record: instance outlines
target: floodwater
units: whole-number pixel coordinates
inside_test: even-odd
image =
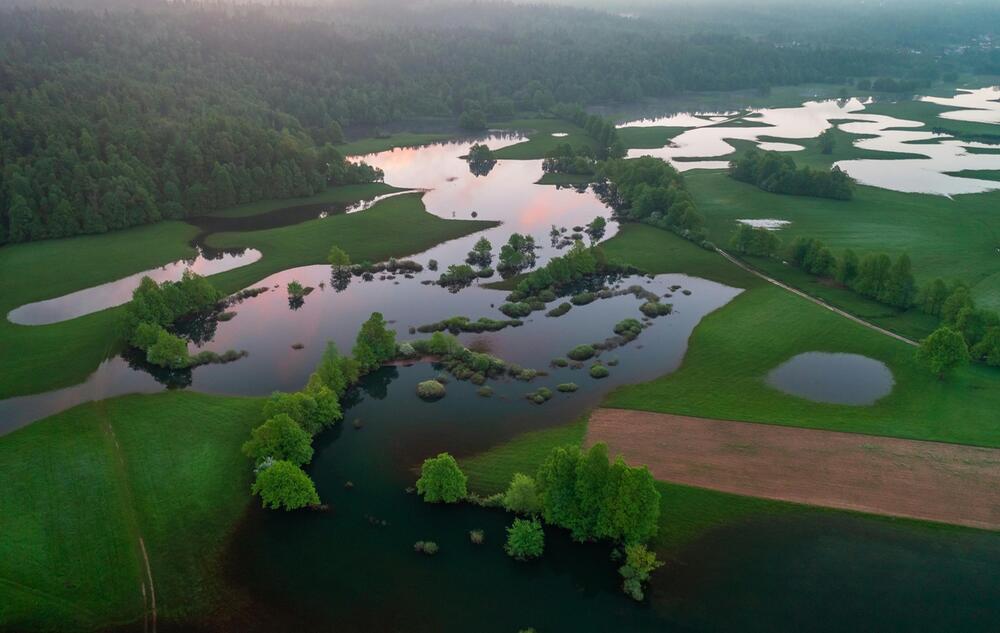
[[[858,354],[807,352],[795,356],[771,371],[767,378],[768,384],[786,393],[818,402],[853,405],[870,405],[891,392],[894,384],[892,373],[884,363]]]
[[[501,549],[509,515],[469,505],[450,507],[426,504],[406,490],[416,480],[415,469],[425,457],[447,450],[460,457],[478,452],[521,433],[574,421],[616,386],[652,379],[679,367],[692,329],[708,313],[728,303],[740,290],[680,274],[610,280],[611,287],[639,286],[673,304],[674,313],[652,320],[636,340],[600,354],[612,374],[604,380],[592,379],[585,368],[549,368],[549,362],[578,344],[604,341],[621,318],[641,318],[638,298],[627,293],[573,308],[561,318],[533,312],[520,327],[459,337],[465,345],[550,374],[528,383],[509,379],[490,382],[495,395],[483,399],[469,382],[448,381],[446,398],[430,404],[415,396],[416,385],[441,373],[430,363],[385,367],[370,375],[345,400],[345,422],[315,438],[316,457],[307,469],[329,511],[286,513],[252,508],[230,542],[223,571],[248,611],[232,615],[246,631],[511,632],[532,627],[539,631],[748,631],[853,630],[912,631],[928,625],[934,630],[985,630],[1000,617],[995,599],[1000,548],[992,535],[962,530],[945,540],[931,530],[866,518],[811,511],[713,530],[676,551],[655,576],[646,602],[637,604],[624,595],[607,544],[574,544],[562,530],[546,528],[545,557],[534,563],[515,563]],[[437,279],[436,271],[366,281],[356,278],[339,290],[333,286],[329,266],[308,266],[280,272],[254,285],[270,290],[234,306],[235,317],[203,332],[195,349],[246,349],[250,355],[234,363],[171,373],[146,366],[141,358],[117,357],[107,361],[83,384],[54,392],[0,401],[0,434],[80,402],[131,392],[181,388],[217,393],[260,395],[302,387],[330,339],[347,353],[362,321],[374,310],[381,311],[402,340],[418,337],[409,328],[454,316],[504,318],[497,309],[507,293],[476,284],[457,292],[422,282]],[[533,185],[541,175],[540,161],[500,161],[486,174],[475,175],[460,158],[468,142],[389,151],[365,159],[385,170],[389,184],[423,189],[426,208],[439,216],[501,220],[501,227],[444,243],[411,258],[423,263],[458,264],[481,235],[489,236],[496,254],[511,232],[526,232],[536,239],[539,264],[561,251],[548,235],[553,224],[568,232],[610,212],[590,190]],[[574,381],[582,388],[538,406],[525,399],[526,392]],[[300,304],[290,304],[284,287],[291,279],[316,289]],[[442,550],[431,558],[412,551],[416,540],[435,540]],[[470,529],[485,531],[485,545],[470,544]],[[495,147],[517,138],[494,136]]]
[[[513,231],[534,236],[538,266],[562,252],[564,238],[599,215],[611,220],[611,211],[588,189],[533,185],[542,176],[541,161],[500,161],[487,175],[475,175],[460,157],[468,150],[468,140],[384,152],[364,157],[366,161],[385,170],[387,183],[422,190],[425,207],[438,216],[502,220],[502,225],[464,238],[448,241],[412,257],[426,267],[431,259],[439,261],[439,270],[366,282],[356,276],[343,291],[333,289],[329,266],[308,266],[279,272],[254,285],[270,291],[231,307],[236,317],[216,325],[191,351],[247,350],[248,356],[230,364],[201,366],[193,370],[167,371],[147,365],[141,358],[114,357],[101,365],[84,383],[51,392],[0,400],[0,434],[80,403],[135,392],[153,392],[166,388],[189,388],[218,394],[255,395],[301,388],[317,364],[328,339],[349,353],[360,324],[376,309],[391,321],[401,339],[412,338],[408,329],[455,316],[505,318],[498,310],[508,292],[488,289],[481,285],[501,278],[497,275],[456,293],[430,283],[450,264],[462,263],[475,242],[485,235],[493,244],[494,266],[500,247]],[[587,390],[595,398],[614,385],[651,379],[678,366],[690,332],[702,316],[728,302],[738,290],[685,275],[664,275],[652,280],[640,277],[618,281],[621,288],[637,284],[662,296],[674,285],[691,291],[690,297],[678,291],[665,301],[675,304],[675,314],[655,320],[649,339],[614,351],[621,363],[599,389]],[[612,335],[615,323],[629,317],[640,318],[639,300],[630,294],[575,307],[561,318],[547,318],[542,311],[531,314],[523,326],[492,333],[461,335],[466,345],[482,348],[521,366],[543,369],[577,344],[599,342]],[[250,218],[199,219],[206,231],[254,228]],[[299,307],[290,305],[284,288],[292,279],[315,289]],[[553,370],[559,382],[591,380],[584,370]],[[487,141],[496,146],[517,142],[524,137],[506,134],[488,136]],[[312,207],[303,215],[296,207],[291,221],[309,219],[323,211]],[[265,213],[264,226],[274,226],[281,213]],[[73,308],[72,296],[53,300],[51,304]],[[116,285],[119,291],[130,293],[137,280]],[[556,244],[550,235],[553,224],[564,230]],[[615,235],[618,223],[610,221],[603,239]]]
[[[185,269],[204,276],[213,275],[255,262],[261,258],[261,253],[255,249],[240,249],[208,253],[198,249],[196,257],[171,263],[125,277],[121,279],[81,290],[56,298],[23,305],[8,313],[7,318],[13,323],[23,325],[43,325],[56,323],[127,303],[143,277],[148,276],[159,283],[180,280]]]
[[[971,153],[968,149],[996,149],[997,145],[959,140],[933,132],[921,123],[888,116],[864,113],[867,103],[857,99],[809,101],[797,107],[750,110],[744,117],[728,121],[714,121],[713,117],[676,114],[656,119],[645,119],[623,123],[618,127],[668,126],[689,128],[658,149],[634,149],[629,152],[630,157],[650,155],[670,161],[681,171],[693,169],[725,169],[729,163],[717,159],[736,151],[730,140],[752,141],[764,150],[795,152],[804,148],[800,145],[783,141],[815,138],[825,130],[835,126],[847,133],[868,136],[853,141],[857,147],[871,151],[911,154],[913,159],[864,159],[840,161],[835,164],[862,184],[911,193],[925,193],[949,196],[990,191],[1000,189],[1000,182],[948,175],[953,172],[1000,169],[1000,154]],[[960,108],[940,115],[945,118],[1000,123],[1000,104],[996,87],[964,92],[950,99],[927,97],[923,100]]]

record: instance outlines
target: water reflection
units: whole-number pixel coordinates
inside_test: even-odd
[[[205,251],[198,249],[196,258],[179,260],[163,266],[134,274],[121,279],[85,289],[55,298],[21,306],[8,313],[7,318],[13,323],[23,325],[46,325],[71,319],[126,303],[144,276],[148,276],[159,283],[180,280],[183,273],[187,269],[204,276],[220,273],[252,263],[262,258],[261,252],[255,249],[231,249],[224,251]]]

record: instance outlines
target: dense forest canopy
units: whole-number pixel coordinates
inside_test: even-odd
[[[180,218],[251,200],[307,195],[330,185],[378,179],[379,173],[345,162],[335,149],[346,127],[428,117],[497,120],[522,112],[550,112],[560,103],[593,104],[664,96],[685,90],[718,90],[825,81],[880,74],[911,75],[915,64],[934,72],[927,60],[897,51],[810,44],[782,45],[733,33],[689,35],[665,34],[661,25],[591,10],[542,5],[518,6],[498,2],[401,4],[348,2],[309,7],[194,3],[144,3],[139,10],[126,1],[66,1],[75,8],[5,8],[0,15],[0,243],[105,231],[167,218]]]

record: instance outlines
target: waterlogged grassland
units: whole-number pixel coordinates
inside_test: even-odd
[[[260,399],[223,397],[185,392],[167,392],[155,395],[130,396],[82,405],[5,436],[0,444],[0,513],[4,518],[4,538],[0,540],[0,630],[94,630],[141,619],[144,607],[140,583],[149,581],[138,538],[143,537],[155,586],[158,616],[169,621],[205,610],[219,591],[214,566],[229,533],[249,502],[250,471],[238,449],[252,427],[260,422]]]
[[[597,149],[597,142],[588,135],[584,129],[569,121],[553,118],[534,118],[516,120],[496,125],[494,128],[525,133],[529,137],[526,141],[494,151],[496,158],[512,160],[532,160],[543,159],[547,153],[559,145],[568,143],[575,148],[587,147],[593,150]],[[566,134],[566,136],[556,137],[553,133]]]
[[[649,127],[632,127],[618,128],[618,137],[628,149],[653,149],[665,147],[673,138],[684,132],[687,128],[659,126]]]
[[[9,311],[24,304],[59,296],[183,258],[194,257],[195,251],[188,243],[197,233],[196,227],[180,222],[165,222],[111,233],[5,246],[0,249],[0,299],[0,377],[0,398],[43,391],[79,382],[103,360],[116,351],[115,327],[117,311],[107,310],[69,321],[45,326],[23,326],[10,323],[5,317]]]
[[[340,245],[355,261],[374,261],[419,252],[441,242],[493,226],[489,221],[443,220],[424,211],[419,194],[391,198],[362,213],[338,216],[273,230],[216,235],[210,241],[213,246],[254,247],[262,250],[263,258],[254,264],[211,277],[214,284],[226,293],[237,291],[275,272],[299,265],[324,263],[332,244]],[[105,234],[0,247],[0,311],[5,316],[12,309],[23,304],[60,296],[196,254],[189,242],[198,232],[194,226],[178,222],[167,222]],[[45,326],[18,326],[4,319],[0,322],[0,398],[41,392],[79,383],[105,359],[120,350],[116,324],[121,308],[113,308],[67,321]]]
[[[1000,370],[978,365],[963,369],[941,382],[915,361],[913,347],[868,329],[775,286],[767,285],[745,292],[723,308],[705,318],[693,332],[683,364],[677,372],[647,383],[620,388],[609,396],[607,406],[731,420],[738,420],[994,447],[1000,446],[1000,429],[992,421],[1000,404]],[[857,353],[886,363],[896,380],[892,393],[871,406],[860,407],[819,403],[791,396],[769,386],[765,380],[768,372],[793,356],[808,351]]]
[[[326,263],[331,246],[336,245],[344,249],[354,262],[370,261],[375,262],[422,251],[442,242],[495,226],[497,222],[474,220],[445,220],[425,211],[420,192],[388,198],[366,212],[305,222],[297,225],[261,231],[213,234],[206,242],[215,248],[252,247],[261,251],[264,255],[258,262],[211,277],[213,282],[225,292],[233,292],[275,272],[298,266]]]
[[[240,205],[217,211],[211,214],[216,217],[247,217],[265,213],[279,209],[303,205],[330,203],[331,204],[348,204],[386,194],[404,190],[382,183],[368,183],[363,184],[334,187],[312,196],[277,200],[266,200]]]
[[[773,194],[734,180],[720,172],[694,172],[687,175],[687,184],[705,217],[711,240],[725,246],[736,227],[736,220],[746,218],[771,218],[791,221],[777,233],[786,245],[796,236],[819,238],[836,252],[851,248],[860,256],[870,252],[885,252],[895,256],[906,251],[910,255],[918,283],[937,277],[961,280],[971,285],[977,304],[994,309],[1000,308],[1000,217],[996,212],[1000,201],[1000,192],[956,196],[950,199],[942,196],[901,193],[863,185],[856,188],[854,199],[845,201]]]
[[[901,119],[923,122],[930,129],[939,128],[958,136],[1000,136],[1000,130],[997,125],[986,123],[940,118],[940,113],[961,109],[953,106],[944,106],[930,102],[911,100],[903,101],[882,101],[866,106],[865,112],[873,114],[882,114]]]

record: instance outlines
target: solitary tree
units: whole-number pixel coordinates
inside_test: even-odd
[[[520,473],[515,473],[507,490],[504,495],[503,504],[508,511],[520,514],[535,514],[541,510],[541,503],[538,496],[534,479],[527,475]]]
[[[819,146],[821,150],[821,153],[827,155],[832,154],[835,147],[835,138],[833,128],[829,128],[819,135]]]
[[[349,255],[342,249],[335,245],[332,246],[328,256],[328,261],[331,266],[338,268],[349,266],[351,263]]]
[[[293,463],[286,461],[275,461],[259,471],[251,489],[252,493],[261,497],[264,508],[275,509],[284,508],[286,511],[319,504],[319,498],[312,481],[304,471]]]
[[[422,465],[421,476],[416,483],[417,490],[426,502],[435,503],[439,502],[454,503],[464,498],[467,494],[467,479],[454,458],[449,453],[442,453],[435,457],[426,459]]]
[[[259,464],[269,457],[276,460],[284,460],[296,465],[305,464],[312,459],[313,451],[310,435],[303,430],[296,421],[286,414],[278,414],[253,430],[250,439],[244,443],[242,450],[245,455]]]
[[[383,315],[378,312],[373,312],[370,317],[362,326],[357,336],[354,357],[361,364],[363,371],[369,371],[394,358],[396,349],[395,342],[395,332],[387,328]]]
[[[544,533],[541,525],[537,520],[515,519],[513,523],[507,530],[508,535],[505,550],[508,555],[518,560],[527,560],[541,556],[544,550]]]
[[[928,366],[931,371],[941,379],[960,365],[966,364],[969,360],[969,352],[963,336],[958,332],[946,326],[942,326],[922,341],[916,355],[918,360]]]

